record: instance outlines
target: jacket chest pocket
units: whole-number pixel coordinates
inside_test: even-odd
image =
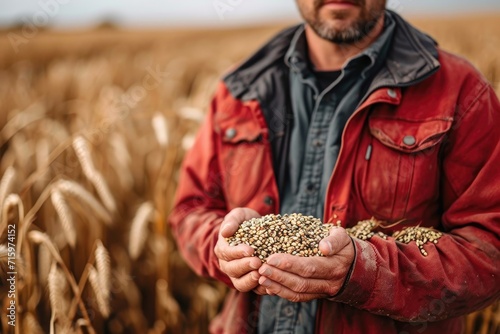
[[[266,167],[266,148],[264,141],[267,136],[267,129],[263,129],[254,119],[240,119],[236,122],[224,122],[219,126],[221,138],[219,161],[221,173],[222,184],[227,202],[230,208],[241,207],[246,205],[256,194],[259,189],[260,179],[263,173],[262,168]]]
[[[425,215],[437,210],[439,197],[439,151],[440,145],[452,124],[452,120],[446,119],[416,120],[397,119],[371,116],[368,121],[368,135],[365,143],[366,151],[361,150],[357,160],[356,179],[357,188],[366,209],[378,218],[390,221],[397,221],[403,219],[422,219]]]

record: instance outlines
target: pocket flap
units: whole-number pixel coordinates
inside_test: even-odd
[[[263,133],[267,130],[261,128],[257,122],[249,118],[244,119],[235,119],[226,121],[219,124],[220,128],[220,132],[223,142],[229,143],[250,142],[254,142],[261,141],[263,137]]]
[[[433,146],[440,142],[444,138],[444,134],[451,128],[452,123],[452,119],[409,120],[407,119],[400,119],[381,117],[370,117],[369,122],[370,133],[382,143],[385,145],[400,151],[409,152],[418,152]]]

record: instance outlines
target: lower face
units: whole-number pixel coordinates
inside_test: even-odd
[[[386,0],[350,0],[346,1],[340,0],[296,0],[300,12],[307,24],[322,38],[338,44],[350,44],[355,43],[361,40],[372,31],[376,24],[382,16],[384,12],[386,4]]]

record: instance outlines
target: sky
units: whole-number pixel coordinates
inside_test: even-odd
[[[152,0],[0,0],[0,26],[7,26],[17,23],[34,23],[38,26],[71,27],[82,27],[95,25],[101,22],[106,21],[135,27],[172,26],[228,26],[283,22],[298,19],[294,0]],[[475,12],[500,12],[500,0],[388,0],[389,7],[406,16],[417,15],[452,15],[458,13],[465,14]]]

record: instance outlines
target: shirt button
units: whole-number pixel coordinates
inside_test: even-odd
[[[414,136],[408,135],[403,138],[403,143],[408,146],[411,146],[415,144],[416,142],[416,140]]]
[[[272,197],[270,196],[266,196],[264,199],[264,203],[269,206],[273,205],[274,201]]]
[[[387,92],[388,96],[392,98],[397,98],[397,94],[395,90],[393,89],[388,89]]]
[[[284,313],[287,317],[291,317],[294,313],[294,307],[290,305],[289,305],[284,308]]]
[[[313,140],[312,145],[315,147],[320,147],[324,144],[323,143],[321,140],[317,139],[315,140]]]
[[[232,139],[236,136],[237,132],[235,128],[228,128],[225,132],[225,137],[228,139]]]

